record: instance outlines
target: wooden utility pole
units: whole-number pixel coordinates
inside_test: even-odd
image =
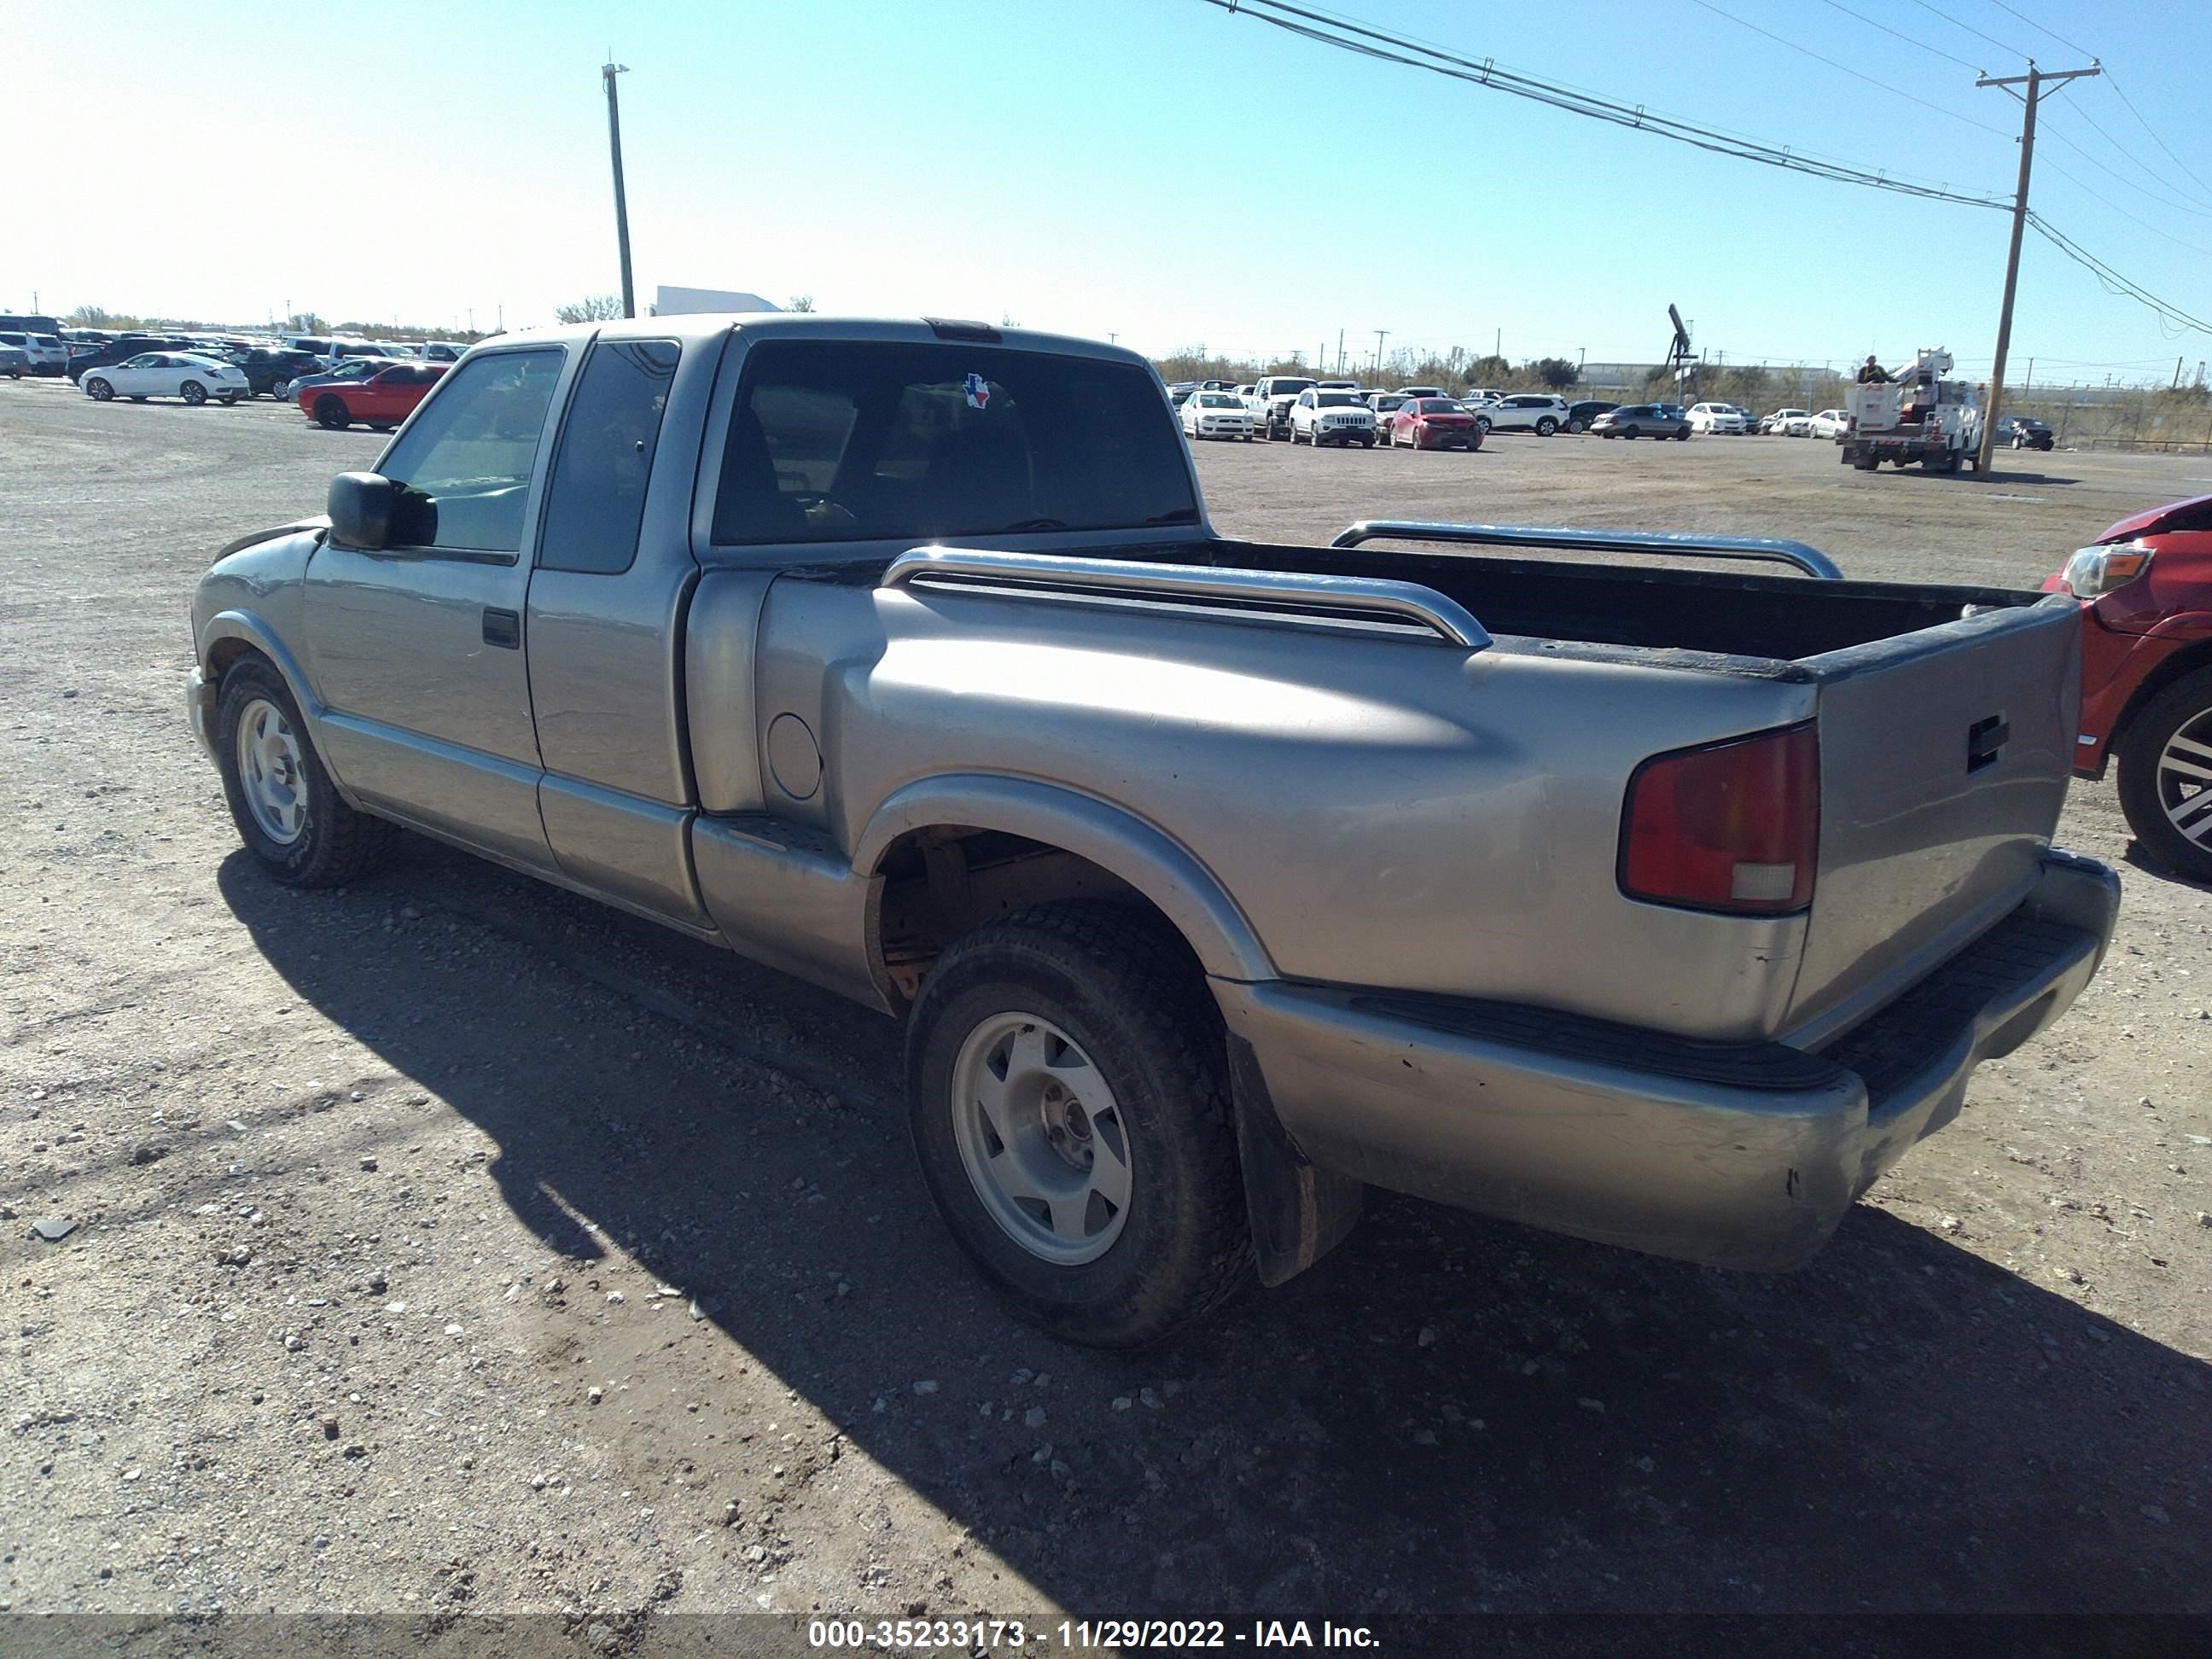
[[[607,102],[611,153],[621,276],[623,313],[625,319],[636,316],[626,208],[626,194],[620,142],[617,76],[627,70],[627,67],[608,61],[602,70]]]
[[[2052,72],[2040,71],[2031,60],[2026,76],[2008,77],[1978,76],[1977,88],[2002,87],[2022,101],[2024,112],[2017,185],[1995,357],[1976,464],[1977,476],[1987,475],[1990,466],[2003,391],[2021,252],[2026,224],[2038,106],[2044,85],[2101,75],[2101,70],[2095,62],[2087,69]],[[2011,92],[2014,87],[2025,85],[2025,93]]]
[[[1378,329],[1375,331],[1377,341],[1375,360],[1375,373],[1379,378],[1382,358],[1382,350],[1383,342],[1389,330]]]

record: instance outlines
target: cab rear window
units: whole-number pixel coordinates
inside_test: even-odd
[[[716,545],[939,538],[1042,531],[1079,531],[1195,524],[1199,512],[1184,449],[1153,378],[1138,365],[981,344],[768,339],[749,348],[725,447],[712,532]]]

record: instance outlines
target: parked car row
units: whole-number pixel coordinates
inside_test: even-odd
[[[1832,439],[1846,430],[1849,418],[1845,410],[1831,409],[1814,413],[1799,408],[1781,408],[1758,420],[1754,429],[1760,434]]]
[[[1362,388],[1356,380],[1273,376],[1232,387],[1222,381],[1177,383],[1168,387],[1188,437],[1286,439],[1295,444],[1476,448],[1492,434],[1523,432],[1540,436],[1592,432],[1603,438],[1686,440],[1690,434],[1742,434],[1778,429],[1738,405],[1709,401],[1687,408],[1671,403],[1620,404],[1602,399],[1567,400],[1555,394],[1506,392],[1475,386],[1455,397],[1438,386],[1404,386],[1388,392]]]
[[[89,372],[118,365],[150,352],[188,354],[222,362],[244,371],[252,396],[289,397],[294,380],[355,361],[377,364],[456,362],[469,348],[465,341],[370,342],[343,337],[289,335],[273,338],[241,336],[216,336],[84,330],[70,331],[62,343],[66,350],[52,368],[81,386]]]
[[[238,353],[246,362],[228,362],[205,352],[147,351],[83,370],[79,384],[86,395],[98,402],[175,398],[195,406],[212,400],[228,406],[265,390],[294,399],[304,415],[328,429],[343,429],[358,422],[380,431],[390,431],[406,417],[450,366],[441,362],[349,359],[325,372],[291,372],[303,366],[311,369],[318,360],[299,353],[261,352]],[[279,368],[277,359],[298,358],[290,368]]]

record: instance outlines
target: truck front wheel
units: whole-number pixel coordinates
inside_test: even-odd
[[[2184,676],[2156,694],[2134,715],[2118,747],[2118,796],[2129,825],[2149,853],[2177,873],[2197,881],[2212,881],[2212,665]]]
[[[1021,1316],[1057,1336],[1091,1346],[1126,1348],[1158,1340],[1205,1317],[1251,1278],[1251,1249],[1220,1022],[1198,965],[1182,939],[1153,915],[1118,905],[1083,900],[1037,906],[977,929],[953,943],[931,970],[909,1017],[905,1070],[915,1145],[931,1194],[956,1239]]]
[[[352,810],[338,795],[312,743],[304,720],[281,674],[265,658],[250,655],[234,663],[222,677],[215,722],[216,759],[231,816],[247,849],[276,881],[311,887],[344,885],[365,875],[386,857],[397,830],[392,823]]]

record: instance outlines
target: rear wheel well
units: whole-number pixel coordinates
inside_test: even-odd
[[[882,883],[870,947],[881,983],[893,988],[901,1005],[910,1004],[939,956],[957,939],[978,926],[1034,905],[1078,897],[1121,902],[1152,913],[1190,951],[1189,943],[1143,891],[1087,858],[1027,836],[957,823],[927,827],[903,833],[887,847],[872,873]]]

